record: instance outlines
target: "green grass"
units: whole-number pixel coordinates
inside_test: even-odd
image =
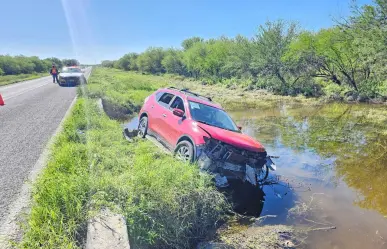
[[[150,142],[140,139],[131,144],[123,138],[121,124],[110,119],[99,110],[93,99],[83,96],[78,99],[70,116],[65,122],[63,130],[52,147],[52,154],[45,170],[34,185],[32,209],[25,227],[23,239],[18,246],[22,248],[79,248],[84,238],[87,219],[103,207],[110,207],[123,214],[127,220],[131,244],[137,248],[192,248],[197,242],[206,238],[215,230],[217,222],[223,218],[223,213],[228,207],[223,196],[214,188],[209,176],[200,173],[197,167],[176,161],[171,157],[162,153]],[[94,82],[99,75],[93,73],[89,81]]]
[[[46,73],[35,73],[33,74],[28,74],[10,75],[0,76],[0,86],[11,84],[23,81],[30,80],[43,77],[49,75]]]
[[[175,86],[181,88],[188,88],[191,90],[213,98],[215,102],[219,103],[228,110],[236,110],[258,108],[266,108],[271,107],[280,103],[285,103],[289,105],[314,105],[319,104],[319,100],[312,98],[306,98],[302,96],[295,97],[274,95],[264,91],[254,90],[254,91],[235,86],[228,87],[223,85],[202,85],[201,82],[179,76],[169,75],[158,76],[154,75],[145,75],[135,72],[130,72],[107,68],[97,68],[92,72],[95,76],[93,79],[89,80],[88,95],[93,97],[104,98],[115,106],[130,109],[141,106],[145,97],[160,88],[168,86]]]
[[[186,86],[205,94],[212,94],[218,102],[224,104],[229,109],[248,107],[263,108],[286,100],[285,97],[278,99],[274,96],[259,92],[250,93],[240,89],[232,89],[215,86],[203,86],[198,82],[166,76],[154,76],[103,68],[95,68],[85,89],[80,89],[79,98],[56,141],[52,148],[52,153],[47,167],[34,185],[32,208],[22,241],[18,246],[22,248],[77,248],[82,246],[88,218],[104,207],[109,207],[123,214],[127,221],[130,241],[135,248],[193,248],[197,242],[210,238],[215,231],[220,220],[224,219],[224,213],[229,207],[224,198],[214,187],[208,175],[200,173],[197,167],[179,162],[162,152],[149,141],[136,139],[131,143],[123,139],[121,123],[111,119],[97,108],[95,98],[101,98],[132,111],[142,105],[144,98],[157,89],[169,85]],[[311,103],[304,98],[292,98],[292,103],[300,104]],[[279,234],[273,231],[273,239]],[[226,242],[231,241],[223,237]]]
[[[88,80],[88,96],[92,97],[105,98],[111,102],[120,106],[130,108],[134,105],[138,106],[142,104],[145,98],[151,93],[161,87],[168,86],[168,80],[159,76],[148,75],[144,75],[137,73],[123,71],[114,69],[104,68],[96,68],[93,72],[93,77]]]

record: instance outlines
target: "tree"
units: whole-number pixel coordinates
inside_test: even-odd
[[[62,68],[63,66],[62,60],[59,59],[55,57],[50,57],[52,58],[48,58],[44,60],[50,62],[51,66],[50,67],[53,65],[54,65],[58,68]]]
[[[182,46],[184,50],[187,50],[192,47],[195,43],[202,42],[203,42],[203,39],[199,37],[194,37],[187,39],[182,42]]]
[[[362,63],[362,57],[358,51],[354,39],[337,27],[336,28],[324,29],[315,34],[308,32],[301,34],[295,42],[291,44],[290,49],[284,58],[292,61],[299,65],[302,64],[310,66],[304,69],[305,74],[315,77],[322,77],[339,85],[346,83],[357,92],[359,83],[369,78],[371,66],[366,63]]]
[[[107,60],[105,60],[101,62],[101,66],[106,67],[113,68],[114,66],[115,61]]]
[[[198,42],[194,43],[191,47],[184,52],[184,61],[186,65],[189,72],[195,77],[201,76],[204,77],[210,77],[218,79],[229,75],[229,74],[225,67],[228,55],[231,47],[232,41],[224,37],[219,38],[221,39],[212,39],[205,42]]]
[[[281,20],[274,22],[267,21],[264,26],[260,26],[256,35],[253,40],[254,57],[253,58],[253,70],[264,76],[276,77],[281,83],[281,91],[285,90],[289,87],[288,76],[289,71],[288,64],[282,58],[288,50],[291,43],[297,36],[297,27],[295,23],[287,23]]]
[[[356,55],[358,67],[356,74],[356,81],[361,91],[369,95],[377,95],[383,82],[385,83],[385,87],[387,88],[387,83],[385,80],[387,76],[387,0],[375,0],[373,5],[364,5],[361,7],[354,5],[352,7],[352,15],[346,20],[338,24],[338,26],[351,42],[353,51]]]
[[[310,32],[302,32],[291,44],[289,49],[282,59],[293,65],[293,67],[299,67],[298,73],[305,77],[321,77],[331,81],[339,85],[342,85],[342,81],[339,75],[338,69],[334,64],[330,63],[328,58],[324,55],[325,51],[329,46],[325,38],[325,41],[318,41],[323,35],[314,34]]]
[[[207,54],[209,53],[208,48],[206,44],[201,42],[198,42],[184,52],[184,57],[183,59],[186,66],[191,76],[195,77],[196,78],[202,75],[202,76],[206,75],[206,62],[205,62]]]
[[[4,55],[6,56],[0,56],[0,69],[1,67],[5,75],[12,75],[19,74],[21,73],[21,69],[19,64],[16,59],[8,55]]]
[[[29,58],[21,55],[14,57],[14,58],[18,64],[20,68],[20,72],[24,74],[29,74],[34,72],[34,65]]]
[[[34,71],[37,72],[43,72],[47,70],[48,68],[47,69],[46,65],[43,60],[40,59],[36,56],[31,56],[33,57],[29,57],[29,59],[34,66]]]
[[[185,66],[183,62],[183,52],[178,50],[172,49],[170,49],[166,51],[166,55],[164,57],[162,61],[162,65],[167,73],[172,73],[184,75],[186,74]]]
[[[211,75],[217,78],[221,79],[230,75],[225,69],[226,62],[228,57],[232,42],[227,37],[222,37],[219,39],[209,40],[206,44],[208,53],[205,58],[205,62],[204,66],[203,71],[205,71],[207,75]]]
[[[79,66],[80,64],[78,60],[74,59],[63,59],[62,62],[63,65],[66,66]]]
[[[59,59],[54,57],[52,58],[47,58],[43,60],[36,56],[27,57],[22,55],[14,56],[4,55],[0,55],[0,67],[2,74],[9,75],[23,74],[27,74],[48,71],[54,64],[60,69],[64,63],[68,65],[79,65],[79,62],[75,59],[71,59],[63,60],[63,62]]]
[[[164,57],[164,52],[162,48],[151,47],[137,57],[136,63],[139,71],[151,73],[164,73],[165,71],[161,63]]]
[[[134,53],[130,53],[126,54],[117,61],[116,66],[116,67],[120,69],[129,71],[130,70],[137,70],[137,67],[136,60],[138,56],[138,54]]]
[[[253,49],[252,42],[248,38],[238,35],[229,45],[228,57],[226,59],[224,67],[224,71],[227,71],[230,76],[242,77],[243,76],[250,76],[257,77],[257,72],[253,70],[251,66],[253,58]]]

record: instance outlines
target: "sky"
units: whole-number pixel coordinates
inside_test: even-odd
[[[239,34],[250,37],[255,34],[259,25],[263,24],[268,20],[275,20],[280,19],[297,21],[301,28],[314,31],[334,25],[334,20],[349,16],[351,0],[14,0],[1,0],[0,9],[0,54],[36,56],[43,58],[51,57],[66,58],[77,58],[81,63],[92,64],[108,59],[116,59],[129,52],[141,52],[150,46],[179,48],[182,41],[193,36],[199,36],[206,39],[218,37],[224,35],[231,37]],[[357,0],[358,5],[371,4],[373,0]]]

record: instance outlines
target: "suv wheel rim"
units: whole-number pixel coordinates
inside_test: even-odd
[[[190,155],[189,148],[186,146],[182,146],[178,149],[177,153],[177,157],[181,160],[185,161],[189,161],[190,157]]]
[[[141,119],[141,121],[139,127],[139,134],[143,136],[145,132],[146,126],[146,121],[145,119]]]

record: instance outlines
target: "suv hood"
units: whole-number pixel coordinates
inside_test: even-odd
[[[70,76],[75,77],[80,77],[84,74],[82,73],[60,73],[59,75],[62,77],[72,77]]]
[[[245,149],[254,152],[261,152],[265,151],[265,150],[264,146],[249,136],[245,134],[231,131],[215,127],[197,122],[198,126],[209,134],[210,134],[212,138],[223,142],[241,149]]]

